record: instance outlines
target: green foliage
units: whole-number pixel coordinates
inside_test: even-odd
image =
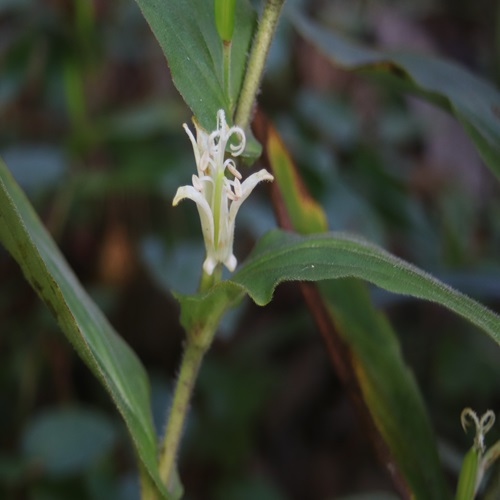
[[[376,310],[366,288],[361,282],[351,279],[321,281],[318,287],[321,301],[328,312],[330,323],[322,334],[334,343],[338,331],[348,347],[349,357],[345,362],[360,390],[366,409],[369,417],[387,445],[392,459],[396,462],[413,494],[417,497],[448,498],[449,494],[445,485],[428,416],[413,375],[404,362],[397,336],[383,314]],[[318,204],[309,196],[287,151],[274,130],[270,128],[267,135],[266,150],[286,212],[292,226],[301,233],[308,234],[327,229],[326,217]],[[353,382],[345,381],[346,385]]]
[[[433,301],[459,314],[500,343],[500,317],[422,271],[361,238],[342,233],[308,234],[325,232],[327,225],[324,209],[304,193],[301,177],[319,193],[334,227],[346,227],[357,218],[376,235],[404,228],[407,245],[424,240],[433,251],[434,260],[416,250],[426,270],[441,265],[438,243],[443,240],[443,256],[457,268],[473,261],[468,243],[477,234],[488,235],[492,250],[483,270],[471,269],[468,279],[449,270],[446,275],[466,289],[480,291],[487,299],[498,298],[495,240],[500,233],[494,211],[485,206],[462,209],[468,201],[457,191],[441,228],[411,199],[413,187],[400,170],[390,171],[383,151],[387,144],[362,144],[358,111],[338,94],[334,107],[315,90],[294,92],[292,79],[280,84],[277,104],[262,91],[263,108],[282,115],[280,125],[295,132],[294,153],[301,156],[301,176],[289,169],[290,157],[277,142],[266,144],[274,158],[273,172],[293,229],[307,237],[276,230],[267,234],[233,276],[202,293],[176,296],[181,305],[181,325],[193,336],[200,330],[214,330],[229,309],[240,304],[247,293],[260,305],[269,303],[278,284],[285,281],[316,281],[330,320],[349,347],[364,402],[416,498],[447,498],[428,419],[411,372],[404,363],[396,336],[384,316],[377,310],[365,286],[351,277],[365,280],[389,291]],[[185,117],[181,103],[163,95],[141,102],[148,62],[143,46],[121,26],[110,52],[120,53],[118,67],[132,67],[139,75],[127,88],[126,99],[103,104],[109,75],[98,62],[100,46],[113,35],[112,7],[78,1],[76,8],[60,9],[61,19],[53,17],[52,7],[27,15],[34,2],[5,2],[0,13],[24,14],[25,35],[6,42],[14,48],[5,56],[5,74],[0,85],[0,111],[19,98],[2,118],[10,127],[0,135],[1,146],[31,137],[40,123],[55,122],[54,145],[42,150],[22,142],[7,162],[24,166],[13,173],[31,193],[56,195],[46,205],[62,216],[56,231],[60,237],[66,227],[96,226],[106,220],[96,199],[116,208],[118,196],[161,195],[160,209],[142,199],[132,209],[137,220],[159,219],[163,229],[145,223],[154,241],[187,259],[184,249],[194,245],[181,240],[195,226],[190,219],[165,211],[165,201],[186,176],[184,156],[177,154],[177,130]],[[149,384],[144,368],[84,290],[5,167],[0,162],[0,241],[18,264],[85,363],[109,393],[127,425],[140,461],[139,467],[150,496],[167,495],[157,473],[156,435],[151,422]],[[216,112],[223,107],[229,120],[237,105],[257,16],[247,0],[237,1],[234,36],[231,8],[220,18],[217,8],[234,2],[214,2],[192,0],[136,0],[167,58],[174,83],[199,123],[208,130],[214,129]],[[299,33],[343,69],[374,76],[449,110],[460,121],[493,173],[500,175],[499,95],[494,87],[453,64],[422,55],[366,49],[346,41],[294,13],[290,19]],[[64,498],[68,491],[78,491],[78,498],[119,498],[100,475],[85,475],[116,443],[117,427],[99,414],[63,410],[18,423],[24,447],[21,457],[1,454],[0,484],[23,483],[33,458],[42,460],[53,484],[34,489],[36,498]],[[270,372],[258,372],[265,346],[251,359],[254,372],[236,362],[209,366],[200,387],[214,413],[231,413],[232,420],[213,418],[215,432],[207,438],[210,463],[227,469],[216,490],[217,498],[283,498],[271,482],[232,471],[244,464],[257,411],[269,389]],[[453,387],[455,398],[486,396],[496,388],[495,354],[470,335],[471,350],[457,331],[452,333],[448,350],[443,342],[425,360],[438,375],[432,386],[442,407],[438,389]],[[43,364],[37,342],[6,336],[22,353],[6,362],[0,373],[6,385],[20,374],[26,395]],[[380,135],[390,139],[392,151],[419,139],[409,118],[395,106],[384,110]],[[237,227],[249,242],[269,223],[269,213],[257,201],[253,215]],[[17,123],[20,100],[46,107],[47,116],[27,131]],[[39,310],[18,320],[29,331],[52,325]],[[232,38],[230,78],[226,78],[221,38]],[[19,310],[11,298],[9,274],[0,301],[8,312]],[[174,279],[188,281],[182,269],[171,262],[166,271],[169,290]],[[425,335],[405,319],[403,331],[417,344]],[[281,44],[282,61],[291,57],[294,43]],[[216,446],[227,422],[231,442]],[[279,336],[279,327],[267,318],[270,339]],[[256,158],[259,147],[250,139],[247,157]],[[10,331],[13,320],[0,314],[1,328]],[[293,335],[289,324],[283,334],[285,352]],[[491,380],[483,381],[482,363],[491,367]],[[49,173],[45,163],[65,163]],[[171,350],[161,351],[161,368],[166,369],[164,355]],[[238,316],[231,325],[247,326]],[[403,299],[384,296],[392,305]],[[161,319],[171,327],[178,318]],[[111,303],[123,294],[111,292]],[[75,485],[74,481],[84,481],[84,490]],[[349,163],[347,176],[340,163]],[[150,299],[145,293],[138,308]],[[140,72],[131,61],[138,57]],[[171,496],[182,495],[180,485]],[[274,370],[280,359],[269,362]],[[48,159],[47,150],[58,154]],[[147,325],[140,324],[140,337]]]
[[[99,309],[83,289],[50,236],[43,226],[26,198],[2,162],[0,162],[0,240],[20,265],[26,278],[47,306],[74,347],[90,369],[108,391],[126,423],[140,457],[159,490],[165,494],[165,490],[157,475],[156,454],[156,437],[153,429],[150,411],[149,384],[144,368],[134,353],[115,332]]]
[[[178,293],[173,293],[181,306],[180,322],[186,331],[196,333],[203,331],[211,331],[215,330],[225,312],[230,308],[235,306],[243,299],[243,290],[227,282],[223,282],[217,284],[208,291],[195,294],[186,295]],[[214,289],[218,291],[213,293]]]
[[[271,300],[275,287],[283,281],[314,281],[352,277],[363,279],[389,291],[408,295],[435,302],[462,316],[486,332],[494,340],[500,344],[500,318],[490,310],[473,300],[439,281],[435,278],[361,238],[341,233],[328,233],[306,236],[275,230],[265,235],[256,246],[248,260],[231,278],[231,283],[243,286],[255,302],[260,305],[266,304]]]
[[[451,498],[442,473],[434,436],[427,412],[411,369],[405,364],[398,339],[389,322],[382,313],[375,309],[366,288],[358,280],[321,281],[319,289],[333,323],[347,343],[352,354],[352,360],[364,399],[377,428],[388,445],[395,461],[408,484],[413,495],[417,498],[428,498],[442,499]]]
[[[228,121],[234,112],[229,103],[236,103],[240,89],[246,64],[246,59],[255,23],[255,14],[246,0],[237,1],[235,23],[238,28],[232,40],[230,78],[231,84],[230,95],[225,95],[224,84],[222,43],[216,28],[213,5],[211,1],[198,2],[194,0],[136,0],[164,52],[168,62],[174,83],[185,101],[191,109],[198,122],[207,130],[214,130],[216,125],[216,114],[219,109],[225,109]]]
[[[220,37],[224,42],[230,42],[232,38],[234,30],[234,22],[236,0],[214,0],[214,6],[216,26]]]
[[[473,500],[475,495],[476,487],[477,474],[480,458],[480,452],[473,445],[463,458],[455,499],[458,500]]]
[[[263,237],[247,260],[231,278],[216,285],[207,292],[181,300],[182,310],[191,313],[187,320],[183,312],[183,324],[192,330],[199,323],[204,324],[210,316],[210,311],[217,316],[230,305],[230,297],[237,297],[245,290],[259,306],[271,301],[275,286],[284,281],[321,281],[320,290],[334,321],[354,353],[353,363],[363,394],[378,428],[388,443],[412,490],[415,495],[432,495],[436,498],[447,498],[447,493],[440,472],[432,435],[414,380],[401,359],[398,345],[386,320],[373,310],[367,293],[356,281],[342,281],[340,285],[326,280],[353,277],[369,281],[390,291],[401,293],[436,302],[464,317],[490,335],[496,342],[500,344],[500,321],[498,316],[476,302],[415,267],[363,240],[344,234],[328,233],[306,236],[275,230]]]

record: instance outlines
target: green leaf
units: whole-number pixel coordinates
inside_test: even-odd
[[[472,446],[465,455],[462,463],[456,493],[455,500],[473,500],[475,496],[476,487],[479,465],[481,458],[480,452],[476,448],[475,446]]]
[[[441,500],[449,497],[441,470],[430,423],[414,377],[404,362],[397,337],[383,313],[374,308],[366,286],[358,280],[349,279],[323,281],[318,284],[319,296],[319,309],[309,306],[327,343],[340,348],[337,338],[341,336],[348,349],[347,355],[340,361],[334,359],[334,364],[352,397],[377,447],[379,455],[395,476],[395,483],[404,490],[407,484],[415,498],[435,498]],[[265,152],[275,178],[275,184],[280,196],[275,196],[274,200],[281,224],[288,219],[292,227],[301,233],[325,232],[327,225],[326,217],[322,209],[308,193],[284,145],[272,126],[268,126],[266,138],[260,137],[265,145]],[[306,299],[311,290],[302,288]],[[399,470],[406,485],[400,485]],[[327,318],[322,316],[322,308],[326,309]],[[376,431],[370,432],[372,420]],[[376,432],[380,433],[382,444],[377,438]],[[390,449],[386,453],[385,444]]]
[[[239,0],[236,5],[235,28],[232,39],[231,60],[231,96],[224,94],[223,71],[222,42],[217,32],[215,21],[213,1],[181,0],[136,0],[166,56],[174,83],[202,127],[208,130],[214,130],[216,125],[216,114],[219,109],[225,109],[228,120],[232,117],[234,109],[230,109],[230,102],[236,103],[242,82],[248,52],[256,20],[256,15],[247,0]]]
[[[234,32],[234,17],[236,2],[236,0],[214,0],[214,7],[217,29],[220,37],[223,41],[230,42]]]
[[[482,305],[461,293],[444,284],[427,273],[359,237],[340,232],[324,233],[315,235],[303,236],[279,230],[274,230],[266,234],[259,242],[247,261],[231,278],[231,282],[243,286],[255,302],[260,305],[266,304],[271,300],[275,286],[284,281],[316,281],[352,277],[363,279],[391,292],[408,295],[438,303],[463,317],[486,332],[494,340],[500,344],[500,317]]]
[[[228,309],[237,305],[243,298],[245,294],[243,288],[227,280],[219,282],[207,291],[189,295],[173,292],[181,307],[180,322],[185,331],[195,335],[199,330],[204,329],[210,331],[214,331],[219,323],[223,315]]]
[[[290,15],[292,22],[301,35],[312,44],[336,65],[348,70],[381,76],[396,82],[405,89],[440,105],[451,112],[462,124],[476,146],[480,155],[496,176],[500,178],[500,93],[492,84],[474,75],[459,65],[428,55],[396,51],[369,49],[347,40],[307,19],[295,10]]]
[[[110,325],[103,314],[84,290],[57,247],[37,216],[29,202],[8,171],[4,163],[0,159],[0,241],[19,264],[26,278],[57,320],[59,325],[82,359],[108,391],[125,421],[139,456],[163,497],[167,498],[166,491],[158,476],[156,461],[156,438],[153,428],[150,410],[150,389],[148,379],[144,369],[136,355],[117,334]]]
[[[323,281],[317,285],[333,324],[349,347],[354,370],[365,401],[377,428],[388,445],[395,462],[406,480],[414,497],[441,500],[450,497],[443,476],[429,418],[413,374],[404,361],[397,336],[383,313],[376,310],[372,303],[366,286],[358,280],[348,279],[344,280]]]
[[[281,195],[285,211],[294,230],[303,234],[321,232],[326,230],[328,226],[326,217],[320,205],[310,196],[301,180],[297,171],[294,167],[292,160],[278,134],[272,127],[269,127],[265,141],[267,155],[272,168],[272,172]]]

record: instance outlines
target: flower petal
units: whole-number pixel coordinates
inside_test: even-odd
[[[241,196],[236,200],[232,202],[229,212],[229,216],[230,222],[232,227],[234,227],[234,221],[238,210],[241,205],[251,193],[257,184],[263,181],[273,181],[274,178],[267,170],[263,169],[255,173],[250,176],[241,183]]]
[[[195,157],[196,164],[198,165],[200,161],[200,151],[197,143],[191,131],[187,125],[188,124],[184,123],[183,127],[187,134],[192,144],[193,150]]]
[[[231,202],[228,216],[226,220],[226,228],[225,233],[228,239],[224,242],[225,248],[225,255],[223,258],[224,265],[232,272],[236,268],[237,260],[233,253],[234,234],[235,224],[235,219],[240,206],[250,194],[258,183],[265,180],[271,181],[274,179],[272,175],[264,169],[263,169],[258,172],[253,174],[249,177],[240,185],[238,180],[232,181],[238,183],[238,195],[237,199]]]
[[[217,259],[210,255],[208,255],[203,264],[203,268],[206,273],[210,276],[213,272],[218,263]]]
[[[237,126],[229,126],[226,121],[225,113],[223,109],[217,112],[217,128],[210,133],[202,128],[193,117],[193,121],[196,131],[196,138],[187,125],[183,126],[192,144],[198,173],[192,177],[193,186],[179,187],[173,201],[173,205],[177,205],[183,198],[189,198],[196,203],[200,218],[206,250],[206,258],[203,264],[203,268],[207,274],[212,274],[216,266],[222,262],[231,272],[236,268],[237,260],[233,253],[234,228],[236,215],[240,207],[258,183],[264,180],[273,180],[273,176],[264,169],[252,175],[241,184],[242,176],[233,158],[241,154],[245,150],[246,139],[244,130]],[[233,157],[225,159],[226,153]],[[226,169],[230,176],[226,178]]]
[[[224,261],[223,263],[230,272],[233,272],[235,269],[237,265],[237,260],[235,256],[231,253]]]
[[[199,213],[205,245],[208,253],[209,246],[213,247],[214,235],[214,224],[212,211],[207,201],[203,195],[192,186],[186,186],[179,187],[173,201],[173,206],[175,206],[182,200],[188,198],[195,202]]]
[[[246,137],[244,132],[242,128],[237,126],[232,126],[227,132],[226,141],[228,141],[233,134],[239,137],[239,141],[235,144],[230,144],[229,147],[231,153],[234,157],[238,156],[243,153],[246,146]]]

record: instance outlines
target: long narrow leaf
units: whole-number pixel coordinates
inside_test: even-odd
[[[365,285],[357,279],[323,281],[316,286],[301,284],[303,295],[323,337],[333,363],[359,416],[380,460],[387,468],[397,489],[403,497],[412,495],[418,498],[444,499],[449,497],[440,465],[432,429],[418,388],[413,375],[404,362],[397,337],[383,313],[374,308]],[[273,195],[280,224],[304,234],[327,231],[326,215],[316,201],[309,195],[287,150],[274,128],[262,117],[258,122],[259,138],[265,146],[265,157],[274,174]]]
[[[112,328],[102,313],[85,291],[34,211],[31,205],[8,171],[4,163],[0,160],[0,241],[19,264],[26,278],[57,320],[59,325],[82,359],[107,390],[125,421],[140,459],[162,497],[169,498],[159,478],[156,463],[156,439],[150,409],[150,390],[148,378],[142,365],[134,353]]]
[[[425,272],[359,237],[340,232],[303,236],[279,230],[275,230],[268,233],[262,238],[247,261],[233,276],[231,281],[244,287],[255,302],[262,306],[271,300],[275,287],[283,281],[316,281],[352,277],[363,279],[389,291],[412,296],[437,303],[458,314],[486,332],[494,341],[500,344],[500,316],[467,296],[453,289]]]

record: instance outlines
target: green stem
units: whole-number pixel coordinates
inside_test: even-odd
[[[161,480],[166,484],[168,488],[172,486],[179,447],[192,393],[202,360],[212,341],[218,321],[209,321],[209,324],[204,325],[196,331],[188,332],[186,345],[167,423],[159,458],[159,472]],[[246,129],[249,123],[253,104],[259,85],[265,62],[284,0],[267,0],[252,48],[246,73],[239,99],[235,117],[235,123]],[[226,94],[230,96],[230,44],[224,43],[224,82]],[[199,288],[205,289],[214,283],[204,274]],[[219,269],[214,280],[221,279]],[[216,185],[216,200],[218,194]]]
[[[231,41],[227,41],[223,40],[223,69],[224,85],[224,89],[225,93],[229,100],[229,107],[232,112],[232,108],[231,83],[231,49],[232,45]]]
[[[267,56],[277,24],[281,10],[285,0],[267,0],[263,11],[251,51],[235,115],[235,124],[245,129],[249,126],[253,104],[258,91]]]
[[[217,283],[221,279],[222,273],[222,265],[219,263],[213,271],[212,275],[208,275],[203,269],[198,289],[199,292],[204,292],[208,290]]]
[[[160,452],[159,463],[159,471],[161,480],[170,488],[174,473],[179,446],[195,382],[203,357],[212,341],[215,329],[206,327],[194,332],[189,332],[174,393],[172,404],[167,422],[166,430]]]
[[[152,480],[141,459],[138,458],[139,469],[140,489],[140,500],[158,500],[157,490]]]

